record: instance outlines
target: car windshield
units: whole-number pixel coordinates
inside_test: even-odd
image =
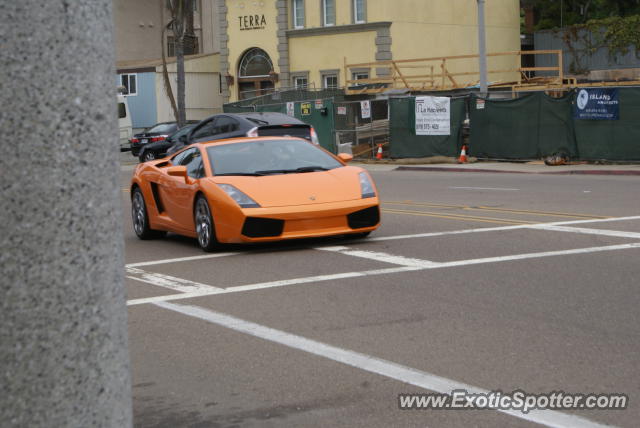
[[[211,145],[207,148],[208,155],[214,175],[253,175],[257,176],[278,174],[301,173],[330,170],[344,165],[321,149],[304,140],[292,139],[288,140],[274,139],[242,143]]]
[[[153,133],[168,134],[173,132],[176,128],[176,124],[171,123],[167,124],[163,124],[158,124],[154,126],[146,131],[148,133]]]

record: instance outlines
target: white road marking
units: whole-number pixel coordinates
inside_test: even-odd
[[[495,188],[475,187],[455,187],[451,186],[448,188],[452,189],[473,190],[485,190],[506,191],[518,191],[521,189],[511,188]]]
[[[152,273],[137,268],[127,267],[126,270],[126,274],[127,278],[170,289],[184,293],[199,291],[208,291],[219,290],[219,288],[184,279],[158,273]]]
[[[477,387],[372,356],[334,346],[244,320],[221,313],[194,306],[178,305],[169,303],[157,302],[157,306],[239,332],[295,349],[401,382],[431,391],[448,394],[455,390],[463,389],[473,393],[489,393],[489,390]],[[545,426],[570,428],[577,427],[602,427],[606,426],[580,417],[551,410],[533,410],[526,414],[516,410],[495,410],[512,416]]]
[[[412,259],[418,261],[419,265],[404,266],[396,268],[383,269],[306,277],[286,280],[252,284],[208,291],[207,290],[186,293],[130,300],[126,303],[129,306],[166,301],[181,300],[191,298],[256,290],[279,287],[358,277],[413,271],[490,263],[558,256],[582,254],[640,248],[640,243],[625,244],[608,246],[534,253],[529,253],[516,255],[473,259],[439,263],[426,260]]]
[[[339,252],[340,254],[363,258],[376,261],[410,267],[414,267],[427,268],[439,264],[426,260],[425,260],[393,255],[382,252],[365,251],[357,250],[352,250],[347,247],[317,247],[313,249],[334,252]]]
[[[537,229],[551,231],[571,232],[575,233],[588,234],[626,238],[635,239],[640,239],[640,233],[620,231],[600,229],[584,228],[578,228],[563,226],[553,226],[537,225],[532,229]]]
[[[400,235],[374,237],[370,237],[360,242],[373,242],[393,240],[410,239],[442,236],[462,234],[501,231],[524,229],[540,229],[545,227],[605,222],[627,221],[632,220],[639,220],[640,216],[630,216],[628,217],[618,217],[599,219],[575,220],[556,222],[505,226],[448,231]],[[191,261],[204,259],[217,258],[243,254],[247,254],[247,252],[229,252],[209,254],[176,258],[133,263],[127,264],[126,267],[141,267],[162,264]]]
[[[452,235],[474,233],[501,231],[524,229],[533,229],[552,226],[557,226],[594,223],[624,221],[639,220],[640,216],[630,216],[628,217],[619,217],[599,219],[575,220],[545,223],[505,226],[486,228],[468,229],[449,231],[425,233],[375,237],[368,238],[361,242],[372,242],[394,240],[419,238]]]
[[[159,260],[127,264],[125,267],[139,267],[155,265],[197,260],[215,258],[230,256],[234,255],[243,254],[240,252],[227,252],[225,253],[220,253],[192,256],[177,258]]]
[[[404,266],[394,268],[378,269],[366,271],[341,273],[298,278],[251,284],[207,291],[196,291],[185,293],[136,299],[127,301],[127,306],[132,306],[165,301],[180,300],[222,294],[226,294],[287,286],[337,280],[358,277],[389,274],[412,271],[422,269],[418,267],[408,267]]]

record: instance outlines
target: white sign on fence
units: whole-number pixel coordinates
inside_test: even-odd
[[[370,101],[366,100],[367,101],[361,101],[361,116],[363,119],[370,118],[371,116],[371,110]]]
[[[432,97],[427,96],[423,97],[416,97],[415,102],[415,125],[416,135],[450,135],[450,118],[451,114],[450,105],[450,98],[446,97]]]
[[[286,103],[287,115],[294,117],[295,115],[295,103],[293,102],[288,102]]]

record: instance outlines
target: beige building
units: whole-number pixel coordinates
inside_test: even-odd
[[[150,60],[161,58],[161,48],[162,27],[167,25],[172,20],[167,4],[167,0],[113,0],[113,10],[117,61]],[[198,48],[195,54],[219,52],[218,32],[214,24],[218,22],[218,8],[215,0],[194,0],[194,29],[198,42]],[[164,38],[165,49],[169,57],[174,56],[173,39],[170,32]]]
[[[116,52],[117,83],[125,88],[134,129],[143,129],[158,122],[175,120],[163,82],[161,60],[163,43],[167,57],[169,76],[174,96],[176,96],[176,69],[173,36],[170,31],[166,31],[163,38],[162,29],[172,20],[165,0],[113,0]],[[185,56],[185,95],[187,120],[198,120],[222,111],[222,98],[220,90],[220,77],[218,32],[214,24],[218,21],[216,0],[194,0],[194,31],[197,38],[197,54]]]
[[[218,21],[221,71],[225,77],[223,84],[223,99],[231,101],[264,94],[276,88],[295,87],[341,87],[360,79],[375,80],[389,76],[392,71],[389,66],[378,67],[369,63],[386,60],[396,60],[478,54],[477,0],[219,0]],[[492,0],[485,3],[487,52],[519,51],[520,47],[520,9],[518,0]],[[478,69],[477,60],[468,59],[447,63],[447,73],[469,73]],[[516,59],[512,57],[491,57],[489,66],[495,69],[514,69]],[[498,80],[512,80],[516,78],[515,71],[489,77]],[[474,83],[474,76],[455,77],[458,82]],[[345,63],[367,65],[346,68]]]

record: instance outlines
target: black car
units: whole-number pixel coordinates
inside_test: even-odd
[[[252,112],[248,113],[227,113],[217,114],[201,121],[186,135],[179,137],[177,143],[166,152],[171,154],[192,143],[229,138],[268,136],[289,136],[305,138],[315,144],[319,144],[316,132],[313,127],[293,117],[281,113],[269,112]]]
[[[162,122],[144,130],[143,132],[134,135],[130,142],[131,151],[133,156],[139,156],[141,147],[147,144],[163,140],[178,130],[177,122]],[[187,121],[187,124],[193,124],[198,123],[198,121]]]
[[[181,136],[186,135],[197,125],[195,124],[190,124],[181,128],[170,135],[166,139],[145,144],[139,148],[139,158],[140,162],[148,161],[164,157],[167,153],[169,148],[175,144]]]

